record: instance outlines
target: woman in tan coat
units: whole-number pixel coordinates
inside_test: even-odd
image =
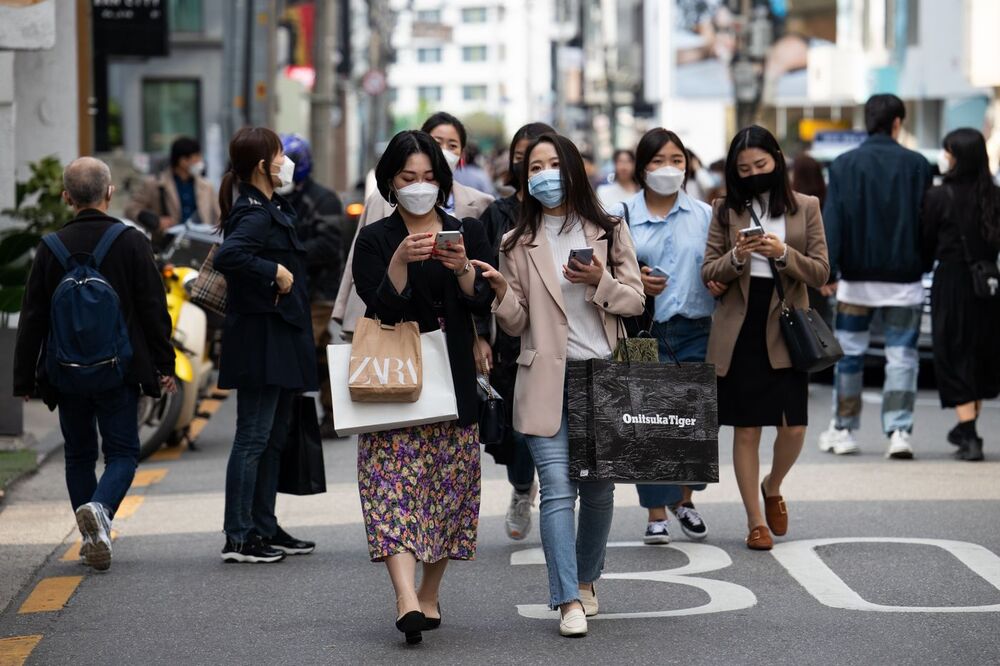
[[[808,374],[794,370],[779,325],[780,306],[771,265],[777,268],[790,307],[808,307],[807,285],[816,288],[825,284],[829,275],[827,248],[818,199],[791,191],[784,157],[775,138],[766,130],[755,125],[740,131],[731,143],[726,165],[727,198],[716,200],[702,270],[702,280],[730,284],[714,314],[706,361],[715,364],[719,381],[719,424],[734,426],[734,469],[748,519],[748,548],[768,551],[773,545],[771,533],[780,536],[787,532],[787,510],[780,492],[781,483],[801,452],[807,424]],[[758,487],[760,438],[764,426],[775,426],[778,432],[770,472]],[[758,491],[765,500],[762,514]]]
[[[614,483],[606,481],[575,482],[570,479],[565,384],[567,361],[610,358],[618,339],[618,317],[639,315],[645,304],[636,253],[626,225],[605,213],[587,179],[581,155],[570,140],[556,134],[543,134],[526,150],[520,188],[531,195],[523,200],[517,225],[503,239],[499,271],[483,262],[474,262],[494,288],[496,298],[493,308],[499,324],[507,334],[522,338],[513,404],[514,428],[525,436],[540,479],[540,530],[549,578],[549,608],[561,610],[560,633],[564,636],[581,636],[587,634],[587,616],[596,615],[599,609],[594,582],[600,577],[613,514]],[[571,251],[592,254],[592,259],[570,259]],[[577,495],[580,499],[579,529],[574,518]]]

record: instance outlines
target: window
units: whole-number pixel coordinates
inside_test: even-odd
[[[167,16],[171,32],[194,33],[203,33],[203,5],[202,0],[169,0],[167,11]]]
[[[438,8],[434,10],[420,10],[416,12],[416,22],[438,24],[441,22],[441,12]]]
[[[439,47],[433,47],[429,48],[417,48],[417,58],[419,63],[440,63],[442,60],[442,49]]]
[[[487,9],[484,7],[470,7],[468,8],[463,8],[461,13],[462,23],[487,23]]]
[[[465,85],[463,88],[463,99],[466,101],[485,101],[487,97],[487,86],[483,85]]]
[[[485,62],[487,59],[487,46],[464,46],[462,49],[462,53],[463,61],[468,62]]]
[[[425,103],[437,103],[441,101],[442,97],[442,90],[441,86],[420,86],[418,89],[418,97],[420,102]]]
[[[157,153],[167,152],[172,141],[177,137],[182,135],[191,136],[196,138],[201,136],[200,95],[200,81],[193,79],[160,79],[156,80],[143,80],[142,87],[143,151]]]

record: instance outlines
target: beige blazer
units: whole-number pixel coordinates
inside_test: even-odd
[[[749,260],[740,270],[731,261],[731,252],[738,239],[738,231],[752,224],[748,210],[740,216],[723,207],[723,199],[714,202],[706,250],[701,273],[703,281],[717,281],[731,285],[715,310],[708,346],[707,362],[715,364],[717,376],[724,377],[728,373],[734,349],[746,314],[751,276]],[[807,287],[819,288],[827,283],[830,272],[826,240],[818,198],[794,192],[799,211],[785,216],[788,253],[786,265],[779,269],[788,304],[800,308],[808,307]],[[773,369],[793,367],[780,329],[779,318],[780,308],[776,290],[771,300],[766,333],[769,360]],[[723,225],[721,217],[728,214],[728,225]]]
[[[522,238],[514,248],[500,256],[500,269],[510,285],[502,301],[494,302],[493,310],[499,324],[509,335],[521,337],[521,351],[516,361],[518,365],[513,407],[514,429],[526,435],[551,437],[558,433],[561,423],[568,337],[568,322],[558,272],[545,231],[541,229],[534,239]],[[612,245],[616,278],[606,269],[598,286],[587,288],[586,300],[599,311],[609,346],[614,349],[619,338],[618,315],[635,316],[643,311],[645,300],[634,246],[627,225],[619,223]],[[604,231],[594,223],[584,221],[584,232],[595,256],[607,267],[608,242]]]
[[[344,272],[332,314],[332,318],[341,324],[343,332],[347,334],[353,333],[357,319],[365,315],[366,308],[355,289],[352,270],[354,246],[362,227],[388,217],[393,213],[394,208],[377,190],[365,201],[365,208],[359,221],[354,239],[346,261]],[[467,217],[479,218],[486,209],[494,200],[492,196],[461,184],[456,181],[452,183],[455,206],[454,217],[461,220]]]
[[[150,211],[158,217],[168,215],[177,224],[181,223],[181,206],[172,171],[168,169],[153,177],[148,178],[136,189],[124,210],[124,216],[136,222],[139,215],[142,211]],[[202,224],[217,225],[220,215],[217,190],[203,177],[195,177],[195,187],[196,205]],[[162,209],[160,186],[164,188],[166,211]]]

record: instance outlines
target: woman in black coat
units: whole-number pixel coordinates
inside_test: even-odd
[[[214,256],[214,267],[226,276],[228,302],[223,337],[219,387],[237,389],[237,417],[236,432],[227,470],[224,529],[227,541],[221,555],[225,562],[277,562],[289,554],[311,553],[316,544],[296,539],[279,527],[274,514],[281,451],[286,441],[292,402],[297,392],[315,390],[318,386],[307,285],[305,251],[296,234],[294,209],[273,190],[291,179],[295,164],[283,154],[279,137],[267,128],[243,128],[234,135],[229,148],[231,167],[220,187],[221,224],[225,239]]]
[[[995,348],[1000,332],[1000,299],[978,298],[974,291],[971,264],[981,261],[996,268],[1000,238],[1000,189],[992,183],[984,137],[975,129],[963,128],[949,133],[943,141],[943,158],[940,168],[944,176],[944,184],[929,191],[925,197],[922,213],[923,256],[926,270],[931,270],[937,260],[932,289],[932,330],[935,372],[942,408],[955,408],[959,423],[948,433],[948,442],[959,447],[955,457],[969,461],[983,460],[983,442],[975,428],[982,400],[996,398],[1000,393],[1000,356]]]
[[[421,332],[444,330],[457,399],[458,420],[363,434],[358,437],[358,477],[371,561],[385,561],[396,593],[396,627],[406,634],[407,643],[419,643],[422,631],[440,626],[439,588],[448,559],[469,560],[475,556],[479,505],[480,465],[477,427],[478,405],[474,351],[475,329],[473,315],[488,316],[493,292],[469,260],[489,260],[491,250],[480,222],[470,217],[461,223],[441,210],[451,191],[452,174],[437,143],[425,132],[407,131],[394,136],[374,171],[380,193],[397,208],[391,216],[363,228],[354,247],[353,275],[358,294],[367,306],[366,316],[391,325],[404,320],[418,322]],[[441,249],[434,238],[441,231],[462,231],[462,240]],[[420,590],[415,587],[416,561],[424,564]]]

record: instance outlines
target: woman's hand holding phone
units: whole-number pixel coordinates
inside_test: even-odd
[[[771,233],[767,233],[760,237],[757,241],[756,247],[753,251],[769,259],[777,259],[783,256],[785,252],[785,244],[779,237]]]
[[[641,269],[641,279],[644,289],[644,293],[648,296],[658,296],[664,292],[667,286],[667,278],[654,275],[652,267],[644,266]]]
[[[574,258],[570,260],[568,265],[563,266],[563,273],[565,278],[570,282],[576,284],[588,284],[597,287],[603,277],[604,267],[596,256],[592,256],[591,263],[586,265]]]
[[[433,251],[433,258],[439,261],[453,271],[459,271],[465,268],[468,262],[468,258],[464,244],[464,240],[462,236],[458,236],[456,242],[448,241],[442,245],[435,245]]]

